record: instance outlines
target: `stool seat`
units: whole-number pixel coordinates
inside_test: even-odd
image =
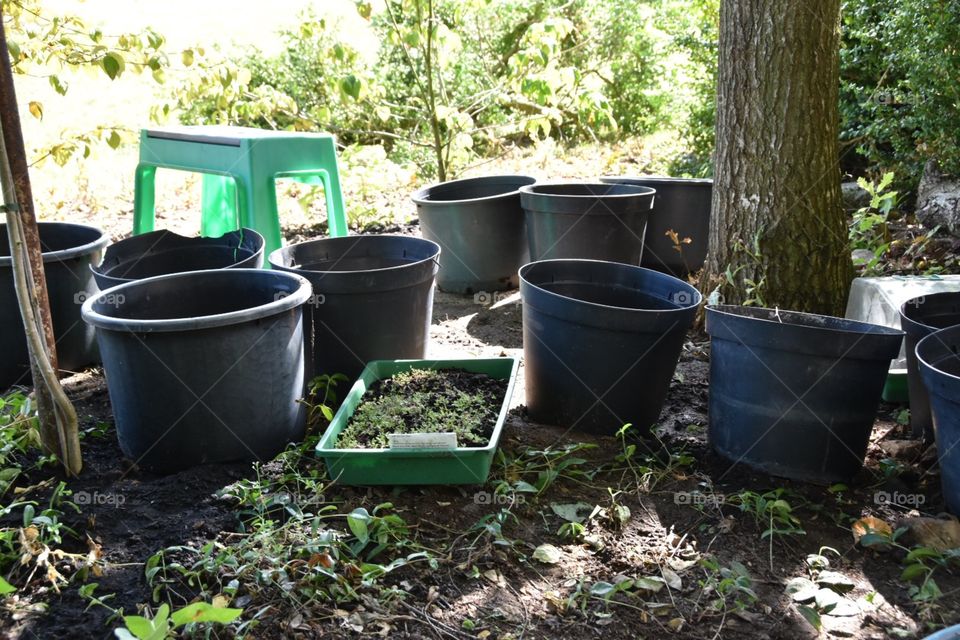
[[[219,126],[177,126],[141,130],[140,158],[135,177],[134,235],[153,231],[155,221],[155,172],[158,167],[204,173],[201,233],[205,236],[218,236],[241,227],[252,227],[264,236],[266,253],[283,246],[276,197],[276,179],[284,177],[323,186],[326,202],[329,232],[333,238],[347,235],[345,211],[336,156],[335,138],[331,135],[267,130],[247,127]]]

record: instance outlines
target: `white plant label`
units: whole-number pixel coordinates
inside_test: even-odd
[[[389,449],[453,449],[458,448],[457,435],[453,432],[444,432],[440,433],[389,434]]]

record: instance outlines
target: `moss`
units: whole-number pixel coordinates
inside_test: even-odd
[[[455,432],[460,447],[474,447],[486,445],[494,428],[506,390],[507,381],[494,379],[487,375],[457,370],[438,370],[414,369],[377,382],[369,390],[337,440],[337,448],[389,448],[389,434],[437,433]]]

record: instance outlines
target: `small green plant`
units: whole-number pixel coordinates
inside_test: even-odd
[[[516,492],[527,494],[541,495],[560,479],[581,483],[591,481],[600,470],[599,466],[590,466],[588,460],[575,454],[595,448],[598,445],[587,443],[570,443],[564,445],[542,449],[526,448],[518,454],[513,454],[501,448],[497,451],[496,458],[500,468],[500,472],[494,481],[496,493]]]
[[[699,563],[705,574],[704,579],[699,581],[704,594],[712,594],[714,598],[709,605],[716,611],[725,613],[746,610],[759,599],[753,588],[752,578],[744,565],[736,561],[732,561],[728,566],[722,566],[714,557],[706,556],[700,559]]]
[[[228,624],[234,621],[242,614],[243,610],[236,608],[219,607],[203,602],[197,602],[172,612],[167,604],[161,604],[153,618],[141,616],[123,616],[125,626],[114,631],[117,640],[161,640],[177,637],[175,630],[193,625],[199,625],[207,623]]]
[[[611,472],[622,472],[619,485],[622,489],[627,483],[632,491],[649,492],[666,479],[684,474],[684,470],[692,466],[695,459],[682,449],[675,451],[670,450],[655,432],[653,433],[657,448],[651,449],[648,440],[638,435],[633,425],[628,423],[619,429],[616,435],[621,444],[621,453],[617,454],[610,468]],[[639,451],[638,446],[643,447],[644,451]]]
[[[337,384],[348,380],[344,374],[323,374],[312,379],[309,384],[307,397],[302,401],[307,407],[307,426],[312,430],[322,425],[325,420],[328,424],[334,418],[334,409],[338,403],[338,397],[335,390]]]
[[[737,237],[734,245],[733,255],[738,256],[737,265],[728,264],[722,276],[722,280],[708,296],[708,305],[721,304],[724,289],[737,292],[743,306],[752,306],[767,307],[764,292],[766,284],[766,267],[760,244],[764,231],[761,227],[748,243]],[[755,274],[752,278],[742,274],[746,271]],[[742,287],[742,294],[738,293]]]
[[[876,183],[869,181],[862,177],[858,179],[857,184],[870,195],[871,200],[868,205],[857,210],[853,215],[849,233],[852,249],[871,253],[869,257],[859,257],[855,254],[855,266],[862,268],[864,276],[879,275],[884,271],[879,265],[890,247],[890,236],[887,224],[889,214],[896,203],[898,192],[887,190],[894,179],[894,173],[888,172],[883,175],[880,181]]]
[[[783,536],[806,535],[799,519],[794,515],[792,505],[783,497],[787,494],[783,488],[761,494],[751,491],[743,491],[728,498],[728,503],[738,506],[741,511],[752,516],[758,527],[765,527],[760,538],[769,540],[769,559],[771,570],[773,570],[773,541],[775,536]]]

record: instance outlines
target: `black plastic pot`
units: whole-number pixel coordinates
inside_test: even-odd
[[[246,228],[229,232],[217,238],[201,237],[186,237],[166,230],[162,230],[131,237],[115,243],[108,248],[100,265],[91,267],[101,289],[144,278],[182,272],[226,268],[262,268],[263,262],[264,238],[254,230]]]
[[[295,275],[264,270],[233,269],[189,272],[144,279],[110,289],[99,299],[89,299],[83,306],[83,318],[96,328],[121,450],[139,466],[164,473],[204,463],[270,459],[291,442],[302,438],[306,418],[301,402],[305,389],[302,307],[312,294],[308,281]]]
[[[42,222],[38,225],[59,366],[61,370],[74,371],[97,361],[96,341],[94,330],[82,322],[80,312],[81,303],[88,297],[97,295],[97,287],[89,268],[91,264],[97,264],[109,239],[100,229],[84,225],[64,223]],[[6,224],[0,224],[0,392],[14,385],[32,385],[27,344],[14,285],[13,272]]]
[[[440,245],[444,264],[437,277],[437,286],[443,291],[461,293],[504,290],[518,286],[517,271],[526,261],[528,253],[523,210],[520,204],[519,187],[535,183],[535,178],[519,175],[472,178],[437,184],[418,191],[411,197],[417,208],[423,237]]]
[[[412,237],[381,235],[366,235],[321,239],[295,244],[272,252],[268,259],[273,268],[302,275],[313,284],[314,294],[310,301],[307,327],[308,353],[313,353],[308,372],[309,376],[342,373],[351,381],[360,374],[367,362],[380,359],[420,359],[425,357],[432,315],[433,283],[438,270],[439,245],[431,241]]]
[[[591,260],[555,260],[530,263],[520,269],[523,321],[526,403],[533,421],[613,436],[626,422],[646,431],[658,420],[682,347],[686,331],[692,325],[701,296],[691,285],[667,275],[635,266]]]
[[[933,423],[931,418],[929,398],[921,376],[915,349],[918,342],[924,337],[937,330],[960,324],[960,292],[945,292],[923,296],[906,301],[900,308],[901,327],[905,332],[905,348],[908,376],[908,384],[911,428],[914,437],[923,437],[929,441],[934,439]]]
[[[916,347],[916,356],[924,384],[928,393],[937,445],[943,495],[948,508],[952,513],[960,515],[960,326],[954,326],[931,333],[920,340]]]
[[[649,187],[656,190],[653,211],[647,224],[641,266],[665,272],[683,278],[701,269],[704,263],[707,251],[713,180],[709,179],[692,179],[652,176],[648,177],[604,177],[599,180],[604,183],[625,184]],[[676,233],[680,241],[689,238],[689,244],[680,244],[681,253],[669,235],[671,231]]]
[[[653,206],[655,191],[651,188],[627,185],[589,183],[531,184],[520,188],[522,206],[524,210],[531,257],[534,261],[550,259],[594,259],[637,265],[640,261],[647,222]]]
[[[748,307],[716,306],[707,308],[707,331],[711,337],[711,368],[709,398],[709,438],[714,449],[724,457],[777,476],[818,483],[847,481],[861,469],[890,361],[898,353],[904,332],[886,327],[832,317],[781,310]]]

